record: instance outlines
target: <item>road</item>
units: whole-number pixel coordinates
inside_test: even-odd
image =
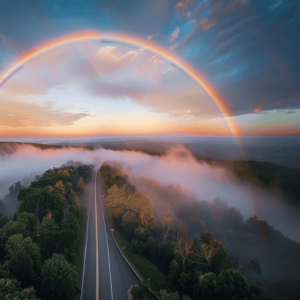
[[[86,237],[83,261],[83,267],[81,281],[81,295],[80,299],[85,300],[89,299],[102,300],[128,300],[127,291],[131,285],[138,284],[139,280],[121,255],[110,233],[104,218],[103,204],[101,198],[100,173],[95,171],[91,181],[88,201],[87,220]]]

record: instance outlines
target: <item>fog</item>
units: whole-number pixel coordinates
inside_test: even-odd
[[[223,168],[197,162],[190,152],[182,146],[175,147],[165,156],[151,156],[143,153],[131,151],[116,151],[101,149],[91,151],[79,148],[69,148],[41,150],[32,146],[22,146],[13,153],[0,156],[0,196],[1,200],[8,192],[9,185],[19,181],[26,185],[33,180],[35,175],[40,175],[49,168],[58,167],[70,160],[94,164],[99,168],[104,161],[110,160],[122,163],[124,172],[130,176],[143,177],[157,180],[162,185],[178,185],[187,195],[197,199],[211,201],[216,198],[227,201],[230,207],[236,207],[246,219],[256,214],[258,218],[264,220],[275,229],[279,230],[286,236],[300,242],[300,232],[294,229],[300,226],[298,214],[292,209],[285,205],[282,195],[278,192],[265,191],[248,183],[237,180],[230,172]]]

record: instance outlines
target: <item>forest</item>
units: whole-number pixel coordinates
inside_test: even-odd
[[[133,292],[134,299],[142,299],[149,287],[163,300],[174,299],[255,299],[262,294],[262,288],[248,282],[241,270],[248,271],[252,268],[257,272],[261,272],[259,264],[255,259],[249,266],[238,266],[238,260],[230,256],[225,245],[215,237],[213,232],[207,230],[206,222],[214,222],[211,209],[207,203],[205,210],[200,214],[199,207],[190,207],[190,203],[173,203],[177,210],[171,217],[168,213],[168,208],[162,204],[167,198],[166,194],[160,198],[161,205],[159,208],[160,214],[155,213],[155,205],[145,194],[138,192],[134,185],[130,183],[128,176],[123,176],[120,170],[104,163],[100,170],[107,189],[107,195],[104,202],[110,224],[115,230],[115,236],[121,245],[126,256],[144,280],[140,283],[140,287]],[[236,209],[227,209],[225,218],[220,217],[223,226],[234,228],[238,230],[251,232],[259,229],[260,221],[254,218],[249,219],[244,224],[242,216]],[[213,205],[222,205],[217,200]],[[196,227],[196,231],[192,229]]]
[[[84,193],[92,174],[93,166],[89,165],[83,165],[76,167],[71,166],[49,169],[41,177],[37,177],[28,188],[24,188],[19,181],[10,187],[10,194],[18,194],[18,200],[21,202],[17,213],[11,218],[0,214],[0,299],[75,299],[80,292],[79,286],[86,220]]]

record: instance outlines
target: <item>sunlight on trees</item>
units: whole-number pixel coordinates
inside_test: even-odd
[[[137,223],[144,228],[153,227],[155,224],[155,218],[153,212],[153,206],[149,198],[146,196],[138,192],[135,192],[135,193],[131,195],[126,199],[125,203],[125,207],[127,211],[124,215],[122,219],[122,224],[125,225],[128,223],[134,222]]]

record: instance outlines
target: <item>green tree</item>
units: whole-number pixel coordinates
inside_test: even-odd
[[[144,280],[139,282],[139,286],[138,288],[133,290],[132,295],[134,300],[143,300],[146,295],[147,295],[147,292],[150,287],[150,280],[146,281]]]
[[[163,300],[180,300],[180,294],[179,296],[178,292],[172,292],[168,293],[166,290],[160,290],[160,297],[161,295],[160,299]],[[190,300],[190,297],[183,295],[182,300]]]
[[[23,212],[21,213],[19,213],[17,217],[17,221],[22,222],[24,223],[28,231],[34,232],[35,231],[36,223],[36,219],[33,213]]]
[[[4,213],[6,206],[4,202],[0,199],[0,215]]]
[[[222,299],[227,300],[235,299],[238,300],[251,299],[255,299],[261,294],[262,290],[258,287],[252,284],[248,284],[245,276],[241,274],[238,270],[229,269],[229,270],[222,270],[218,277],[216,289],[216,293],[222,297]]]
[[[176,278],[177,280],[177,275],[179,266],[178,262],[174,259],[173,259],[170,264],[169,270],[169,274],[168,276],[171,281],[171,282],[175,282]]]
[[[6,247],[7,257],[10,259],[9,264],[9,268],[11,273],[13,277],[22,282],[23,286],[26,286],[30,284],[38,282],[38,275],[41,270],[41,255],[40,250],[37,244],[32,242],[32,239],[29,237],[23,238],[22,234],[17,234],[10,237],[6,243]]]
[[[252,284],[248,284],[246,278],[237,270],[230,269],[228,270],[223,270],[218,276],[212,273],[208,273],[202,276],[200,276],[199,280],[202,299],[212,299],[233,300],[231,299],[240,300],[250,300],[255,299],[262,293],[262,289]]]
[[[11,220],[8,216],[4,215],[0,215],[0,230],[5,225]]]
[[[41,272],[42,283],[42,287],[43,291],[45,297],[50,300],[69,299],[76,299],[76,294],[77,296],[79,290],[77,286],[78,282],[78,274],[75,266],[71,264],[65,259],[63,255],[59,254],[53,254],[51,258],[45,261],[44,265]]]
[[[0,250],[2,255],[4,256],[4,252],[6,243],[10,236],[21,233],[23,237],[28,237],[30,234],[23,222],[15,221],[10,220],[0,231]],[[1,258],[1,254],[0,256]]]
[[[33,300],[37,300],[35,290],[33,286],[26,288],[23,290],[21,290],[21,284],[15,279],[7,279],[1,278],[0,281],[0,300],[10,300],[8,299],[15,300],[22,299]]]
[[[0,278],[8,278],[9,276],[9,272],[6,267],[4,263],[3,267],[0,262]]]
[[[59,233],[59,229],[58,227],[52,219],[47,217],[44,217],[40,227],[41,245],[40,245],[44,260],[46,258],[47,258],[51,257],[54,252],[59,248],[61,244],[61,240],[58,237]]]
[[[218,276],[213,273],[209,272],[204,275],[201,275],[199,278],[199,289],[201,293],[201,297],[204,299],[215,299],[216,295],[217,277]]]

